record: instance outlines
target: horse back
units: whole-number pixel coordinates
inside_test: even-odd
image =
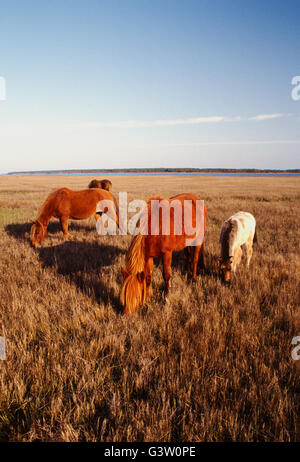
[[[148,253],[154,256],[159,256],[168,251],[179,251],[183,249],[187,246],[187,239],[192,239],[199,243],[195,245],[201,245],[203,241],[206,221],[207,210],[205,204],[201,212],[204,216],[196,216],[195,210],[197,210],[197,201],[202,201],[199,197],[192,194],[185,193],[187,194],[180,194],[167,199],[163,199],[159,197],[152,198],[148,200],[148,234],[146,240],[147,241],[146,246],[148,250]],[[164,234],[162,220],[163,212],[154,214],[149,202],[154,200],[172,202],[178,201],[177,204],[181,203],[181,215],[178,217],[181,222],[181,226],[177,223],[175,223],[175,212],[173,207],[170,207],[170,226],[167,233]],[[190,210],[192,233],[187,232],[187,227],[185,221],[185,208],[189,208]],[[177,229],[182,231],[177,233]]]
[[[76,219],[82,219],[87,218],[95,213],[97,204],[102,200],[113,200],[112,194],[107,191],[100,189],[87,189],[78,191],[74,191],[67,188],[61,188],[52,194],[52,199],[53,215],[57,217],[66,216]]]
[[[225,247],[228,246],[232,247],[236,245],[242,245],[247,242],[250,236],[253,240],[255,233],[256,221],[252,214],[245,212],[237,212],[225,221],[222,226],[220,236],[220,244]]]

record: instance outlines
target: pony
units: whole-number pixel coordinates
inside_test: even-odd
[[[249,267],[253,251],[252,247],[254,242],[257,242],[256,225],[256,221],[253,215],[247,212],[240,211],[227,219],[223,224],[221,230],[219,242],[220,242],[220,276],[224,283],[230,284],[231,280],[231,272],[235,272],[237,267],[241,260],[242,254],[242,250],[241,246],[246,245],[247,261],[247,266]]]
[[[112,189],[112,185],[111,181],[107,179],[99,180],[94,179],[89,183],[88,188],[97,188],[109,191],[113,190]]]
[[[106,211],[114,217],[118,226],[119,224],[119,213],[117,201],[111,193],[102,189],[87,189],[79,191],[74,191],[67,188],[61,188],[50,194],[42,206],[37,217],[33,222],[30,232],[30,237],[33,247],[40,245],[47,235],[47,227],[49,222],[52,217],[59,218],[64,239],[71,239],[68,233],[68,220],[71,219],[79,220],[88,218],[94,214],[97,221],[102,214],[96,211],[97,205],[100,201],[105,200],[111,205],[111,210]]]
[[[204,269],[204,247],[203,243],[207,211],[204,202],[197,196],[190,194],[180,194],[167,199],[163,199],[159,197],[148,199],[146,209],[142,212],[138,223],[140,233],[133,236],[126,259],[126,268],[122,267],[123,283],[120,296],[120,300],[126,314],[135,312],[152,294],[152,282],[153,258],[161,257],[163,261],[163,275],[166,292],[170,287],[172,252],[189,248],[188,254],[191,265],[192,281],[196,280],[198,261]],[[152,206],[153,201],[167,204],[169,212],[169,233],[164,233],[162,221],[163,210],[159,209],[157,214]],[[174,203],[180,206],[181,212],[179,223],[182,233],[176,233]],[[190,210],[193,230],[189,235],[186,231],[186,212]],[[201,217],[196,206],[198,200],[204,205]]]

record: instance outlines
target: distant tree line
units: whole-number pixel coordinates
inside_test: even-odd
[[[86,174],[97,175],[113,173],[198,173],[196,172],[203,173],[300,173],[300,169],[288,169],[284,170],[280,169],[257,169],[251,168],[243,169],[221,168],[125,168],[123,169],[81,169],[59,170],[22,171],[8,172],[8,175],[52,175],[75,174]]]

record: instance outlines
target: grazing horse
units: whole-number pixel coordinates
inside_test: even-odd
[[[126,314],[135,312],[152,294],[152,283],[153,257],[163,257],[163,275],[167,292],[170,284],[172,253],[189,247],[189,254],[192,265],[192,280],[196,280],[198,260],[204,269],[203,253],[204,249],[203,243],[207,211],[204,202],[197,196],[190,194],[180,194],[169,199],[153,198],[148,200],[146,209],[140,215],[140,221],[139,233],[133,237],[126,259],[126,269],[122,267],[123,281],[120,298]],[[164,232],[162,220],[164,211],[158,205],[158,213],[152,205],[153,201],[167,204],[169,221],[169,232]],[[175,212],[175,205],[179,208],[181,213]],[[199,212],[198,201],[200,202],[202,208]],[[190,221],[186,216],[190,213]]]
[[[111,209],[106,212],[115,218],[118,226],[119,222],[119,214],[117,201],[110,192],[100,189],[89,189],[78,191],[74,191],[67,188],[61,188],[50,194],[40,209],[37,219],[33,221],[30,233],[31,244],[35,247],[40,244],[45,238],[47,234],[47,227],[49,222],[52,217],[59,218],[65,240],[71,237],[68,234],[68,220],[71,219],[79,220],[88,218],[93,215],[96,215],[96,208],[98,203],[103,200],[109,201],[108,204],[111,204]],[[113,211],[115,205],[115,213]],[[97,219],[100,214],[98,214]]]
[[[231,280],[231,271],[235,272],[238,264],[239,264],[242,256],[242,251],[241,246],[245,245],[247,254],[247,266],[249,266],[252,255],[252,248],[253,242],[257,242],[256,229],[256,221],[252,214],[240,211],[233,215],[224,222],[221,229],[220,238],[220,274],[224,283],[229,284]]]
[[[112,185],[111,181],[106,179],[100,180],[93,179],[90,183],[89,182],[88,188],[97,188],[109,191],[113,190],[112,189]]]

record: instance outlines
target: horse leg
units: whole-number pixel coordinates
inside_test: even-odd
[[[204,243],[202,243],[202,245],[200,247],[199,256],[199,260],[200,268],[204,270],[205,270],[204,255]]]
[[[239,245],[237,252],[237,263],[235,264],[239,265],[242,257],[242,249]]]
[[[249,268],[251,258],[253,253],[252,244],[252,240],[248,240],[246,250],[247,248],[247,265]]]
[[[68,233],[68,217],[64,216],[63,216],[61,217],[60,218],[60,222],[63,233],[63,236],[65,240],[70,239],[70,237]]]
[[[190,246],[186,247],[185,247],[184,251],[186,258],[186,270],[188,273],[191,269],[192,271],[192,256],[193,258],[192,251],[192,247]]]
[[[193,268],[192,277],[192,281],[194,282],[196,281],[197,273],[197,269],[199,257],[200,251],[200,246],[196,246],[194,252]]]
[[[163,254],[163,275],[165,283],[166,290],[168,291],[171,285],[170,282],[171,269],[172,255],[172,251],[168,251]]]
[[[239,251],[240,246],[239,248],[239,246],[235,248],[233,254],[232,271],[235,272],[236,270],[238,257]]]
[[[148,260],[145,267],[146,287],[146,295],[148,299],[151,297],[152,293],[152,280],[153,262],[153,258],[148,258]]]

